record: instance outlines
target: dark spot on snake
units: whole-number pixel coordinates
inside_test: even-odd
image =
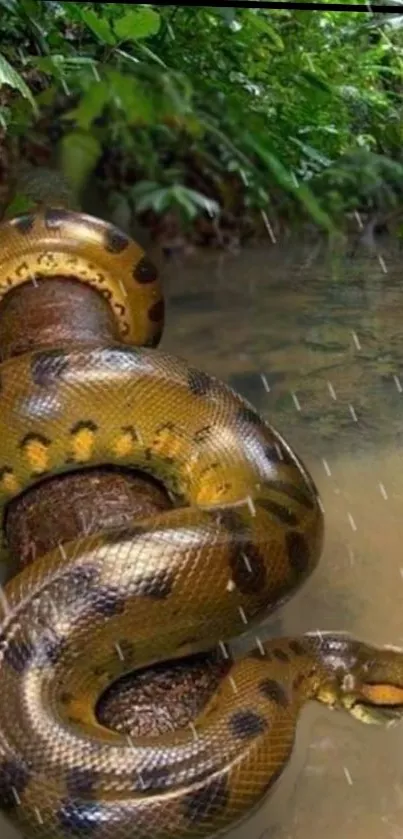
[[[267,445],[264,452],[266,457],[270,462],[277,463],[283,463],[287,465],[295,465],[295,462],[290,455],[286,449],[284,449],[279,443],[276,445]]]
[[[256,594],[262,591],[266,582],[266,571],[264,559],[257,548],[252,542],[248,542],[243,545],[235,543],[231,551],[229,561],[231,572],[231,577],[238,591],[246,595]]]
[[[174,780],[170,771],[169,768],[162,766],[152,766],[150,767],[146,767],[134,775],[135,781],[135,788],[138,790],[144,791],[148,790],[154,793],[162,791],[170,787]]]
[[[232,736],[238,739],[245,740],[251,739],[264,732],[267,728],[267,722],[263,717],[254,711],[250,710],[241,710],[233,713],[229,719],[229,726]]]
[[[305,677],[304,673],[298,673],[296,677],[294,678],[293,683],[293,689],[298,690],[301,685],[304,681]]]
[[[207,442],[213,431],[214,427],[213,425],[207,425],[197,430],[193,437],[193,440],[196,445],[201,445]]]
[[[74,696],[71,692],[67,691],[63,691],[60,695],[60,701],[64,704],[69,704],[73,699],[74,701]]]
[[[270,499],[259,499],[258,505],[268,512],[275,518],[281,522],[289,526],[296,526],[298,522],[297,516],[289,509],[282,505]]]
[[[155,266],[149,261],[147,257],[142,257],[139,262],[135,266],[133,272],[133,276],[136,281],[141,284],[146,284],[155,282],[157,280],[158,274]]]
[[[184,798],[182,804],[184,818],[190,823],[197,824],[203,820],[207,821],[224,810],[228,804],[229,798],[229,792],[226,776],[219,776],[208,781],[200,788],[187,794]]]
[[[162,298],[155,303],[149,308],[148,312],[148,316],[149,320],[153,323],[157,323],[161,322],[164,318],[165,312],[165,302]]]
[[[259,693],[266,699],[275,703],[284,708],[288,707],[289,703],[289,699],[286,691],[282,685],[277,681],[271,678],[267,678],[259,682],[258,687]]]
[[[51,208],[46,210],[45,211],[44,216],[45,226],[49,229],[59,229],[60,225],[71,217],[72,213],[66,209],[62,208]]]
[[[40,667],[45,667],[51,664],[55,664],[63,653],[66,643],[64,639],[59,637],[52,633],[47,634],[42,637],[36,646],[33,657],[35,660],[35,664]]]
[[[78,767],[74,767],[66,771],[66,788],[69,794],[73,798],[77,798],[90,796],[94,791],[96,780],[96,773],[91,770]]]
[[[248,424],[261,427],[263,425],[263,421],[256,411],[250,407],[246,405],[242,405],[239,409],[237,415],[238,420],[242,423]]]
[[[305,655],[306,651],[306,650],[304,646],[300,641],[296,640],[291,640],[288,645],[290,649],[294,654],[298,656]]]
[[[106,821],[108,815],[101,806],[95,802],[82,802],[68,801],[62,804],[57,814],[57,819],[60,827],[70,835],[80,837],[84,835],[89,835]]]
[[[11,467],[7,466],[6,466],[0,469],[0,482],[4,478],[8,476],[13,475],[13,470]]]
[[[69,362],[67,354],[60,351],[52,350],[36,352],[31,359],[31,376],[33,383],[39,386],[44,387],[51,385],[61,379],[68,368]]]
[[[15,759],[6,759],[0,762],[0,809],[7,812],[18,806],[19,802],[19,797],[23,792],[29,780],[29,773],[26,767],[21,763]]]
[[[133,425],[122,426],[121,431],[122,433],[127,434],[131,436],[133,442],[137,442],[139,439],[139,435],[136,429]]]
[[[171,594],[174,581],[174,574],[167,571],[155,572],[152,576],[142,578],[139,583],[139,592],[140,596],[162,600],[166,598]]]
[[[116,254],[120,253],[128,247],[130,241],[127,235],[112,225],[109,225],[105,231],[105,248],[108,252]]]
[[[13,225],[22,235],[29,233],[32,229],[34,225],[35,218],[35,214],[25,214],[17,217],[13,220]]]
[[[105,616],[112,617],[116,615],[122,614],[125,610],[127,598],[123,593],[113,586],[100,585],[94,588],[91,592],[92,609],[97,613]]]
[[[99,570],[97,566],[88,564],[84,564],[80,567],[72,568],[67,568],[63,576],[63,585],[70,590],[71,590],[74,601],[77,597],[77,596],[82,594],[85,596],[90,588],[96,584],[99,578]]]
[[[33,645],[24,639],[20,639],[20,640],[13,638],[4,646],[3,656],[8,665],[17,673],[23,673],[29,666],[34,655],[35,649]]]
[[[231,535],[235,533],[238,537],[243,536],[247,539],[249,535],[250,531],[245,522],[241,513],[234,509],[228,509],[219,510],[218,516],[219,518],[219,524],[227,529]],[[216,466],[219,466],[218,462]]]
[[[29,264],[26,262],[21,262],[15,270],[15,274],[20,278],[27,274],[28,271],[29,273]],[[35,274],[36,275],[30,276],[30,279],[36,278],[39,275]]]
[[[63,590],[68,592],[69,599],[66,598],[64,607],[67,614],[74,615],[79,613],[86,604],[88,599],[91,601],[96,598],[96,593],[99,588],[98,584],[100,572],[97,566],[83,565],[83,567],[73,568],[66,568],[60,580]]]
[[[51,446],[51,440],[45,436],[41,434],[37,433],[29,433],[19,442],[19,448],[24,449],[28,444],[36,442],[46,447]]]
[[[314,503],[312,499],[292,483],[278,480],[279,481],[271,481],[270,486],[275,490],[284,493],[308,509],[313,509]]]
[[[304,537],[299,532],[293,531],[286,532],[286,544],[287,552],[290,564],[297,573],[304,573],[308,571],[310,566],[310,554],[309,547]]]
[[[4,659],[15,672],[22,673],[34,662],[37,667],[44,667],[56,663],[65,648],[65,643],[63,639],[52,633],[47,633],[45,631],[35,644],[23,639],[10,639],[9,643],[4,646]]]
[[[213,382],[212,378],[207,374],[194,368],[188,369],[188,386],[191,393],[197,396],[204,396],[208,394],[212,388]]]
[[[274,649],[273,650],[273,655],[278,661],[283,662],[288,662],[289,658],[287,654],[280,648],[276,648]]]
[[[95,433],[98,429],[98,425],[91,420],[83,420],[78,422],[70,428],[70,434],[74,435],[83,430],[87,430]]]

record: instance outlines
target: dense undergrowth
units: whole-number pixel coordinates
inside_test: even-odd
[[[403,191],[403,123],[402,100],[403,64],[403,13],[374,13],[249,9],[72,2],[43,2],[39,0],[0,0],[0,120],[2,181],[9,186],[11,169],[18,160],[61,167],[78,201],[95,190],[120,223],[127,227],[135,215],[157,231],[189,229],[203,242],[233,230],[240,239],[254,233],[260,227],[272,236],[279,227],[307,221],[328,232],[343,229],[354,213],[399,218]],[[12,211],[24,206],[25,196],[13,195]]]

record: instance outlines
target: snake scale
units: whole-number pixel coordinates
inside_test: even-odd
[[[129,737],[100,723],[96,705],[104,690],[123,674],[211,649],[243,632],[295,592],[316,566],[322,550],[324,524],[318,492],[305,466],[287,443],[243,398],[214,378],[157,349],[164,323],[164,302],[157,274],[138,245],[111,224],[57,206],[18,216],[0,225],[0,297],[24,282],[64,277],[90,284],[108,300],[119,325],[120,341],[97,347],[34,349],[5,360],[0,366],[0,502],[3,515],[10,500],[52,476],[103,464],[142,470],[164,484],[174,502],[173,508],[127,526],[78,539],[40,557],[17,574],[5,585],[0,630],[0,808],[25,836],[43,839],[93,836],[97,839],[173,839],[208,836],[230,828],[257,806],[282,772],[292,752],[298,713],[305,702],[313,698],[345,709],[366,722],[400,714],[403,704],[403,655],[396,650],[374,648],[343,635],[327,634],[270,640],[229,665],[218,686],[192,726],[153,736]]]

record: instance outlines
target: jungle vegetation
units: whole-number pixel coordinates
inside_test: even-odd
[[[173,5],[147,5],[27,0],[0,0],[0,163],[4,182],[10,162],[20,159],[40,163],[57,159],[77,198],[94,179],[101,184],[110,207],[122,221],[136,215],[154,225],[172,213],[184,227],[210,221],[238,224],[245,231],[259,224],[271,228],[285,219],[289,225],[305,220],[330,233],[343,227],[352,213],[399,215],[403,192],[403,10],[372,13]],[[11,211],[24,207],[24,196],[15,195]]]

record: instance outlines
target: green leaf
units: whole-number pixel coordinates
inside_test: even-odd
[[[289,140],[301,148],[305,155],[325,167],[330,166],[332,162],[328,157],[323,154],[317,149],[312,146],[301,141],[298,138],[290,136]]]
[[[185,211],[186,218],[191,219],[197,216],[200,207],[212,216],[219,212],[219,205],[214,201],[208,198],[200,193],[181,184],[174,184],[167,187],[163,187],[159,184],[153,181],[141,181],[131,188],[130,193],[135,205],[136,212],[140,213],[150,209],[157,213],[161,213],[170,207],[176,205]]]
[[[251,10],[249,17],[249,25],[257,30],[256,34],[260,33],[269,37],[275,47],[280,51],[284,51],[284,43],[280,35],[270,23],[269,24],[268,18],[265,13],[258,10]]]
[[[157,55],[147,48],[146,48],[144,44],[139,44],[139,46],[144,53],[154,62],[160,66],[166,69],[166,65],[164,63]],[[136,65],[140,64],[140,59],[134,56],[133,56],[121,49],[116,49],[115,53],[120,55],[127,61]]]
[[[304,184],[298,184],[293,176],[293,173],[286,169],[282,162],[269,150],[256,140],[252,135],[247,135],[247,142],[254,150],[272,173],[276,179],[277,183],[290,193],[305,206],[311,216],[318,224],[331,233],[335,233],[335,226],[331,218],[323,209],[310,189]]]
[[[266,34],[269,36],[273,43],[279,51],[283,51],[285,47],[282,39],[273,27],[266,23],[265,30]]]
[[[71,2],[71,0],[65,0],[62,4],[63,12],[67,19],[70,19],[79,23],[82,19],[82,9],[79,3],[75,2]]]
[[[150,37],[158,33],[161,22],[160,15],[154,10],[150,8],[137,8],[130,11],[114,22],[114,30],[117,36],[123,40],[135,40]]]
[[[104,81],[94,82],[82,97],[80,102],[77,108],[65,114],[66,118],[75,120],[77,127],[82,130],[87,131],[95,119],[101,115],[110,98],[110,92],[109,85]]]
[[[135,198],[139,197],[148,193],[156,190],[160,188],[160,185],[154,181],[143,180],[136,183],[130,190],[130,194]]]
[[[204,211],[208,212],[212,216],[219,214],[219,204],[215,200],[211,199],[199,192],[189,188],[185,187],[181,187],[182,192],[188,197],[188,199],[194,203],[194,205],[201,207]]]
[[[310,189],[303,183],[301,183],[295,192],[295,197],[303,203],[313,219],[322,227],[330,233],[333,234],[337,232],[334,222],[322,207]]]
[[[22,7],[26,15],[31,18],[31,22],[38,26],[38,22],[36,19],[40,11],[39,4],[34,0],[20,0],[20,4]]]
[[[13,88],[18,90],[24,98],[28,100],[32,108],[36,114],[39,112],[33,96],[29,88],[21,76],[4,57],[4,56],[0,54],[0,87],[6,84]]]
[[[108,72],[109,90],[110,98],[116,108],[124,113],[126,123],[130,126],[135,125],[146,125],[151,124],[157,119],[154,106],[153,91],[149,91],[147,87],[134,77],[112,70]]]
[[[303,80],[312,86],[328,94],[332,94],[332,88],[323,78],[312,72],[308,70],[300,70],[299,74],[297,75],[296,80],[297,81]]]
[[[93,172],[102,152],[102,148],[99,142],[92,134],[75,131],[64,136],[61,142],[60,153],[61,168],[66,178],[71,185],[75,197],[78,198],[91,173]]]
[[[160,213],[169,206],[172,202],[170,198],[169,191],[167,188],[159,188],[146,192],[135,200],[135,204],[136,212],[139,214],[151,208],[155,212]]]
[[[172,196],[177,204],[185,211],[185,216],[190,220],[195,218],[198,214],[198,210],[194,203],[188,197],[185,190],[180,187],[174,187],[172,190]]]
[[[160,188],[149,195],[149,198],[152,202],[152,208],[155,212],[160,214],[166,210],[170,205],[172,203],[169,188]]]
[[[17,0],[0,0],[0,5],[8,11],[16,13],[18,9],[18,4]]]
[[[97,37],[102,42],[110,45],[114,45],[116,41],[108,21],[104,18],[99,17],[93,9],[83,9],[81,12],[81,17],[83,21]]]

